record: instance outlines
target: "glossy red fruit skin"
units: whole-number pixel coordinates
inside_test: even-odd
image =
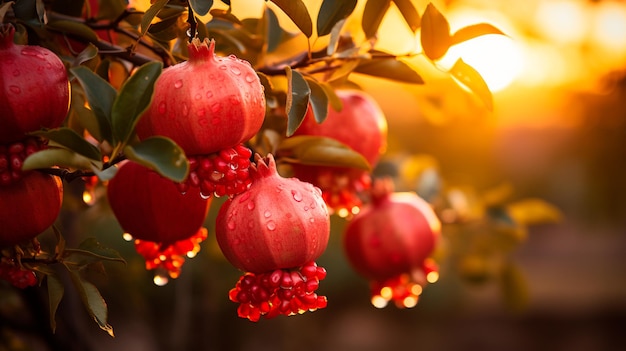
[[[403,273],[409,273],[422,268],[426,259],[431,255],[440,236],[441,224],[433,210],[427,202],[414,193],[390,193],[375,201],[361,210],[348,224],[345,231],[343,241],[345,253],[349,261],[355,270],[366,278],[381,282]]]
[[[196,234],[201,227],[208,212],[210,201],[201,197],[198,188],[192,188],[184,194],[180,192],[174,182],[143,166],[133,162],[125,162],[119,169],[114,177],[109,181],[107,189],[108,201],[113,212],[123,230],[137,239],[161,243],[163,247]]]
[[[240,60],[233,56],[219,57],[214,54],[215,42],[206,40],[201,43],[196,38],[189,46],[189,60],[164,69],[155,86],[153,101],[138,123],[136,130],[140,139],[155,135],[162,135],[172,139],[189,155],[208,154],[246,142],[259,131],[265,117],[265,104],[264,89],[256,73],[247,61]]]
[[[56,177],[38,172],[29,172],[19,182],[0,188],[0,247],[8,246],[21,243],[34,238],[43,232],[53,224],[60,213],[63,197],[63,188],[61,180]]]
[[[64,64],[54,53],[45,48],[37,46],[17,45],[13,43],[15,28],[11,25],[0,26],[0,143],[9,143],[23,138],[25,134],[43,128],[55,128],[60,126],[64,120],[69,109],[70,97],[70,86]]]
[[[348,146],[359,153],[373,166],[375,165],[386,148],[387,128],[387,123],[383,112],[375,100],[366,93],[358,90],[337,90],[336,93],[342,102],[343,108],[339,112],[329,107],[327,118],[321,123],[316,122],[310,108],[302,123],[293,135],[306,135],[330,137]]]
[[[286,269],[300,267],[318,258],[327,247],[330,231],[329,213],[318,188],[294,178],[283,178],[277,173],[274,159],[270,154],[266,161],[257,156],[257,165],[251,168],[252,184],[248,190],[226,201],[220,208],[216,223],[216,235],[219,246],[227,259],[236,267],[246,272],[259,273],[268,272],[278,269]]]

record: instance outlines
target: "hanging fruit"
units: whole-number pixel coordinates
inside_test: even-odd
[[[185,191],[189,186],[200,187],[204,195],[231,195],[245,190],[249,184],[248,170],[251,151],[241,144],[252,138],[260,130],[265,114],[265,102],[264,89],[255,71],[247,61],[241,60],[233,56],[221,57],[214,54],[215,42],[195,39],[188,45],[189,53],[189,60],[164,69],[155,85],[153,101],[136,126],[137,134],[141,139],[156,135],[166,136],[172,139],[184,150],[192,165],[192,170],[186,182],[181,185],[181,190]]]
[[[277,173],[275,161],[271,154],[265,159],[256,154],[256,164],[251,167],[252,184],[248,190],[226,201],[219,210],[216,223],[216,237],[224,256],[236,267],[246,272],[229,294],[231,300],[240,304],[238,308],[238,316],[257,322],[262,317],[271,318],[281,314],[291,315],[326,307],[326,297],[315,294],[321,280],[325,278],[326,270],[313,262],[325,251],[329,238],[330,226],[328,209],[321,196],[321,191],[312,185],[294,178],[283,178]]]
[[[202,226],[210,205],[210,201],[199,196],[199,188],[192,188],[186,193],[181,193],[174,182],[139,164],[132,162],[125,162],[119,169],[114,178],[109,181],[107,191],[108,200],[112,210],[128,239],[134,239],[136,249],[146,260],[146,269],[151,270],[156,269],[155,283],[161,285],[167,283],[167,276],[174,278],[178,277],[186,256],[193,257],[199,250],[199,243],[206,238],[207,232]]]
[[[321,123],[317,123],[310,108],[303,122],[293,135],[306,135],[330,137],[346,145],[362,155],[373,168],[386,148],[387,125],[385,117],[379,106],[367,93],[357,90],[337,90],[336,93],[343,105],[341,111],[329,109],[327,118]],[[370,187],[370,177],[367,171],[352,168],[294,164],[293,166],[295,177],[314,184],[322,189],[324,198],[330,209],[336,211],[340,216],[345,217],[352,213],[356,213],[362,203],[360,195]]]
[[[345,252],[350,263],[356,271],[371,281],[372,305],[381,308],[387,305],[388,301],[392,301],[399,307],[414,307],[425,283],[436,281],[438,277],[436,263],[430,258],[440,235],[441,224],[431,206],[416,194],[411,192],[401,193],[392,191],[393,187],[388,180],[376,180],[372,189],[372,203],[363,208],[347,225],[343,241]]]
[[[62,124],[68,112],[70,100],[69,83],[65,66],[56,54],[43,47],[26,45],[18,45],[13,43],[15,28],[11,25],[0,25],[0,144],[7,144],[24,138],[26,134],[43,128],[56,128]]]

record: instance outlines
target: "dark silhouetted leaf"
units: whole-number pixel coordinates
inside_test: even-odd
[[[477,95],[490,112],[493,108],[493,99],[492,94],[481,75],[472,67],[468,65],[460,58],[451,69],[449,72],[456,81]]]
[[[270,0],[275,4],[291,19],[302,32],[306,37],[311,37],[312,33],[312,21],[305,4],[302,0]]]
[[[324,0],[319,11],[317,21],[317,34],[321,37],[330,34],[336,24],[350,15],[354,10],[357,4],[357,0]]]
[[[85,65],[91,69],[95,69],[100,60],[98,53],[99,53],[97,47],[90,42],[76,57],[72,66]]]
[[[79,22],[66,20],[57,20],[59,21],[49,22],[47,26],[51,28],[66,34],[76,36],[83,39],[87,40],[93,43],[98,41],[97,34],[90,27],[85,24]]]
[[[70,264],[75,266],[82,267],[94,263],[104,261],[111,261],[125,263],[125,261],[116,250],[103,246],[94,238],[87,238],[80,244],[78,249],[66,249],[62,258],[63,262],[66,264]]]
[[[4,21],[4,17],[9,9],[11,9],[11,7],[14,3],[14,1],[10,1],[0,5],[0,23],[3,23]]]
[[[60,128],[38,131],[30,134],[41,136],[69,149],[77,153],[93,160],[100,161],[101,159],[101,154],[99,149],[95,146],[87,141],[73,130],[65,127]]]
[[[111,115],[111,107],[117,96],[117,91],[106,81],[92,71],[85,67],[79,66],[71,69],[71,71],[81,84],[90,107],[94,114],[98,122],[101,139],[112,142]]]
[[[288,125],[286,135],[291,136],[295,132],[302,122],[307,112],[310,94],[311,94],[311,90],[307,82],[301,74],[287,66],[286,69],[286,74],[288,82],[288,88],[286,106],[286,110],[288,117]]]
[[[189,0],[189,4],[193,10],[195,14],[200,15],[198,16],[203,16],[207,14],[213,5],[213,0]]]
[[[313,79],[307,78],[306,80],[309,86],[311,91],[310,100],[313,111],[314,117],[317,123],[322,123],[326,118],[328,114],[328,109],[329,101],[325,91],[319,83]]]
[[[96,162],[95,161],[64,148],[49,148],[47,149],[41,150],[32,154],[25,159],[22,169],[27,170],[50,168],[55,166],[85,170],[92,170],[92,167],[101,168],[102,164],[100,161]]]
[[[450,45],[454,45],[480,36],[492,34],[505,35],[504,33],[494,26],[490,24],[486,23],[481,23],[464,27],[455,32],[452,36],[450,40]]]
[[[92,284],[81,278],[77,270],[73,270],[68,267],[68,268],[72,282],[89,314],[94,319],[101,329],[107,332],[110,336],[114,337],[113,328],[107,323],[108,315],[107,305],[97,288]]]
[[[140,32],[142,36],[145,35],[151,25],[151,24],[154,19],[158,14],[165,6],[169,0],[157,0],[156,2],[152,3],[142,18],[140,28]]]
[[[267,36],[266,40],[267,42],[267,52],[273,52],[278,46],[284,38],[285,31],[280,27],[278,19],[275,12],[270,8],[266,7],[264,14],[264,18],[267,22]]]
[[[402,82],[416,84],[423,84],[424,82],[422,78],[418,73],[405,63],[394,58],[383,58],[379,59],[362,60],[354,70],[355,73],[367,74],[368,75]]]
[[[376,35],[379,27],[391,4],[391,0],[368,0],[365,5],[362,20],[362,28],[367,38],[370,38]]]
[[[446,18],[437,10],[435,6],[429,3],[426,8],[421,20],[421,30],[420,39],[423,50],[426,56],[432,60],[436,60],[442,57],[446,53],[450,46],[450,27]]]
[[[126,143],[133,133],[135,125],[142,114],[148,107],[152,99],[154,84],[160,75],[163,66],[161,62],[151,62],[143,65],[127,80],[123,84],[118,95],[113,104],[111,115],[113,133],[119,143]]]
[[[56,328],[56,312],[64,294],[64,287],[62,283],[58,277],[54,274],[46,274],[46,279],[48,295],[48,299],[50,318],[50,326],[53,333],[55,332]]]
[[[415,33],[420,27],[421,23],[421,19],[419,14],[411,1],[412,0],[393,0],[394,4],[396,5],[412,32]]]
[[[370,166],[366,159],[359,153],[335,139],[317,136],[296,136],[285,139],[281,144],[278,149],[279,154],[285,153],[293,162],[310,165],[348,167],[369,170]]]
[[[218,9],[212,9],[209,11],[212,17],[222,19],[232,23],[239,24],[241,25],[241,22],[238,17],[235,16],[230,10]]]
[[[93,112],[85,106],[87,104],[84,93],[81,86],[76,81],[72,82],[71,97],[72,104],[70,112],[71,118],[77,121],[80,126],[88,131],[90,135],[98,141],[102,143],[102,139],[99,126],[98,121]]]
[[[339,43],[341,38],[341,31],[346,21],[345,18],[344,20],[338,21],[332,29],[330,35],[330,37],[327,49],[327,55],[331,56],[332,55],[338,50]]]
[[[174,181],[181,182],[186,179],[189,172],[189,163],[184,152],[175,142],[168,138],[160,136],[154,136],[143,140],[139,143],[131,145],[127,145],[124,149],[124,153],[128,159],[136,162],[154,170],[161,175]]]

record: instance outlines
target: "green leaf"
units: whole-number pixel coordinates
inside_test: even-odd
[[[47,274],[46,277],[47,289],[48,293],[50,320],[50,326],[53,333],[55,332],[56,328],[56,312],[64,294],[64,287],[62,283],[58,277],[54,274]]]
[[[529,293],[528,284],[525,277],[520,269],[511,263],[508,263],[503,269],[500,282],[505,304],[510,310],[517,311],[522,311],[529,305]]]
[[[209,12],[213,18],[217,18],[228,21],[229,22],[241,25],[242,24],[238,17],[235,16],[230,10],[230,9],[226,10],[222,9],[211,9]]]
[[[379,27],[391,4],[391,0],[368,0],[365,5],[365,6],[362,18],[362,28],[366,36],[366,38],[370,38],[376,35]]]
[[[70,272],[71,281],[78,292],[82,302],[90,315],[96,322],[102,330],[106,331],[110,336],[114,337],[113,328],[107,323],[108,315],[107,305],[97,288],[92,284],[82,279],[77,271],[67,267]]]
[[[205,16],[209,11],[213,5],[213,0],[189,0],[189,4],[193,10],[195,14],[196,14],[200,16]]]
[[[111,117],[111,108],[117,96],[117,91],[106,81],[92,71],[87,68],[82,66],[71,68],[71,71],[81,84],[90,107],[94,114],[98,122],[101,139],[112,142]]]
[[[124,149],[124,153],[128,159],[143,165],[154,170],[161,175],[174,181],[181,182],[186,179],[189,172],[189,163],[184,152],[175,142],[168,138],[160,136],[155,136],[143,140],[139,143],[131,145],[127,145]]]
[[[85,64],[90,68],[96,68],[97,62],[99,61],[98,50],[96,46],[91,43],[89,43],[76,57],[73,62],[73,66],[77,66]],[[92,63],[91,65],[88,63]]]
[[[346,145],[332,138],[316,136],[296,136],[285,139],[280,145],[278,149],[278,153],[284,153],[290,158],[292,162],[310,165],[327,166],[346,167],[370,170],[370,166],[367,160],[363,156]]]
[[[99,149],[95,146],[87,141],[72,129],[65,127],[60,128],[38,131],[31,133],[33,135],[41,136],[67,148],[81,155],[96,161],[101,161],[101,154]]]
[[[411,1],[412,0],[392,0],[397,7],[408,25],[414,34],[420,27],[421,23],[421,19],[419,14]]]
[[[98,37],[95,31],[85,24],[76,21],[62,20],[57,20],[46,24],[50,28],[59,31],[65,34],[73,35],[86,40],[93,43],[98,42]]]
[[[302,0],[271,0],[271,2],[275,4],[291,19],[307,38],[312,37],[312,21],[305,4]]]
[[[144,64],[127,80],[123,84],[117,97],[113,103],[111,114],[113,133],[119,142],[125,144],[133,134],[134,128],[138,120],[149,105],[152,100],[154,85],[162,70],[163,64],[157,61]]]
[[[490,24],[486,23],[480,23],[461,28],[453,34],[450,40],[450,45],[455,45],[477,37],[490,34],[505,35],[501,30]]]
[[[11,7],[15,2],[13,1],[9,1],[0,5],[0,23],[4,23],[4,18],[6,14]]]
[[[352,71],[354,72],[401,82],[415,84],[425,84],[422,78],[418,73],[405,63],[394,58],[383,58],[377,59],[361,60],[358,66]]]
[[[343,107],[343,103],[342,101],[336,93],[334,89],[330,84],[321,81],[320,85],[324,90],[328,99],[330,106],[334,111],[339,112],[341,111]]]
[[[492,94],[481,75],[472,67],[465,63],[462,59],[458,59],[454,66],[450,70],[449,72],[456,81],[477,95],[489,111],[493,111],[493,99]]]
[[[125,261],[116,250],[103,246],[94,238],[87,238],[80,244],[78,249],[66,249],[62,257],[63,263],[67,265],[73,265],[79,267],[83,267],[90,264],[103,261],[111,261],[125,263]]]
[[[325,120],[328,114],[329,99],[323,87],[315,80],[311,78],[306,79],[311,91],[310,100],[316,122],[321,123]]]
[[[88,131],[90,135],[100,142],[103,140],[101,136],[99,124],[92,110],[85,107],[86,103],[84,92],[81,87],[76,81],[72,82],[71,97],[71,113],[75,115],[71,118],[76,118],[80,126]]]
[[[357,4],[357,0],[323,0],[322,4],[319,11],[317,19],[317,34],[321,37],[330,34],[333,28],[337,23],[350,15],[354,10]]]
[[[266,7],[263,18],[267,21],[267,33],[266,37],[267,45],[267,52],[273,52],[279,45],[285,36],[285,32],[280,26],[280,24],[275,12],[270,8]]]
[[[286,74],[288,82],[288,88],[286,106],[285,108],[288,116],[288,123],[286,135],[289,137],[295,132],[302,122],[307,112],[311,90],[307,82],[301,74],[287,66],[286,69]]]
[[[450,44],[450,27],[447,20],[436,8],[432,3],[429,3],[426,8],[421,20],[421,28],[420,39],[423,50],[427,57],[432,60],[436,60],[442,57],[448,51]]]
[[[56,166],[64,168],[71,168],[85,170],[92,170],[93,166],[99,168],[103,165],[101,161],[97,162],[64,148],[50,148],[41,150],[32,154],[25,159],[22,170],[28,170],[50,168]]]
[[[532,225],[559,222],[562,218],[561,211],[553,205],[541,199],[535,198],[530,198],[522,200],[510,204],[506,206],[507,213],[518,223],[525,225]]]
[[[141,36],[145,35],[149,28],[153,20],[158,14],[165,6],[169,0],[158,0],[152,4],[145,13],[141,21],[140,30]]]

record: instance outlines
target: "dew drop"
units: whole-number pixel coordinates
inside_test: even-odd
[[[233,105],[239,105],[241,102],[238,96],[234,95],[233,95],[229,97],[229,102]]]
[[[167,106],[165,101],[163,101],[159,103],[158,108],[158,112],[162,114],[164,114],[166,112],[166,108]]]
[[[198,119],[198,124],[201,126],[205,126],[209,123],[207,119],[206,118],[202,118],[203,115],[199,115],[199,117],[202,117]]]
[[[306,211],[310,210],[309,209],[309,207],[308,206],[304,206],[303,210]]]
[[[264,213],[264,217],[267,218],[271,217],[271,212],[268,210],[267,209]]]
[[[241,240],[238,238],[237,238],[233,240],[233,244],[236,245],[237,245],[241,244]]]
[[[174,85],[175,89],[176,87],[177,89],[182,87],[183,85],[183,81],[181,80],[177,80]]]
[[[11,85],[9,88],[10,91],[15,94],[20,94],[21,92],[21,91],[20,87],[19,87],[15,85]]]
[[[216,117],[215,117],[211,119],[211,123],[214,125],[218,125],[220,122],[221,121],[220,118]]]
[[[196,100],[200,100],[202,98],[201,93],[200,95],[199,93],[195,95],[194,98]]]
[[[315,221],[316,220],[312,217],[309,219],[310,223],[314,223]]]
[[[221,111],[222,107],[221,103],[217,102],[210,106],[210,108],[213,113],[217,113]]]
[[[211,99],[214,95],[212,91],[207,91],[206,96],[206,97],[210,99],[210,97]]]
[[[250,192],[245,192],[239,196],[239,202],[242,203],[246,201],[251,197]]]
[[[272,220],[271,220],[267,222],[266,226],[268,230],[272,231],[276,229],[276,223]]]
[[[258,78],[255,75],[251,74],[247,74],[245,77],[246,82],[251,83],[256,82],[254,81]]]
[[[241,73],[241,71],[239,67],[233,66],[231,68],[230,66],[230,71],[235,75],[240,75]]]
[[[206,114],[206,110],[203,108],[201,108],[197,110],[196,115],[199,117],[204,117]],[[206,123],[206,120],[205,121]]]
[[[227,224],[227,228],[230,230],[234,230],[236,226],[235,222],[233,221],[229,221]]]
[[[200,193],[200,197],[205,200],[209,199],[211,195],[209,193],[208,195],[201,192]]]
[[[229,68],[225,65],[221,65],[220,67],[219,65],[219,69],[223,70],[227,70]]]
[[[184,117],[188,116],[189,112],[189,108],[187,104],[185,103],[183,103],[182,106],[182,113]]]
[[[255,205],[253,201],[249,201],[251,202],[248,202],[247,207],[249,210],[253,210],[255,207]]]
[[[296,190],[292,190],[291,192],[294,199],[294,200],[298,202],[302,201],[302,194],[301,194],[297,191]]]

